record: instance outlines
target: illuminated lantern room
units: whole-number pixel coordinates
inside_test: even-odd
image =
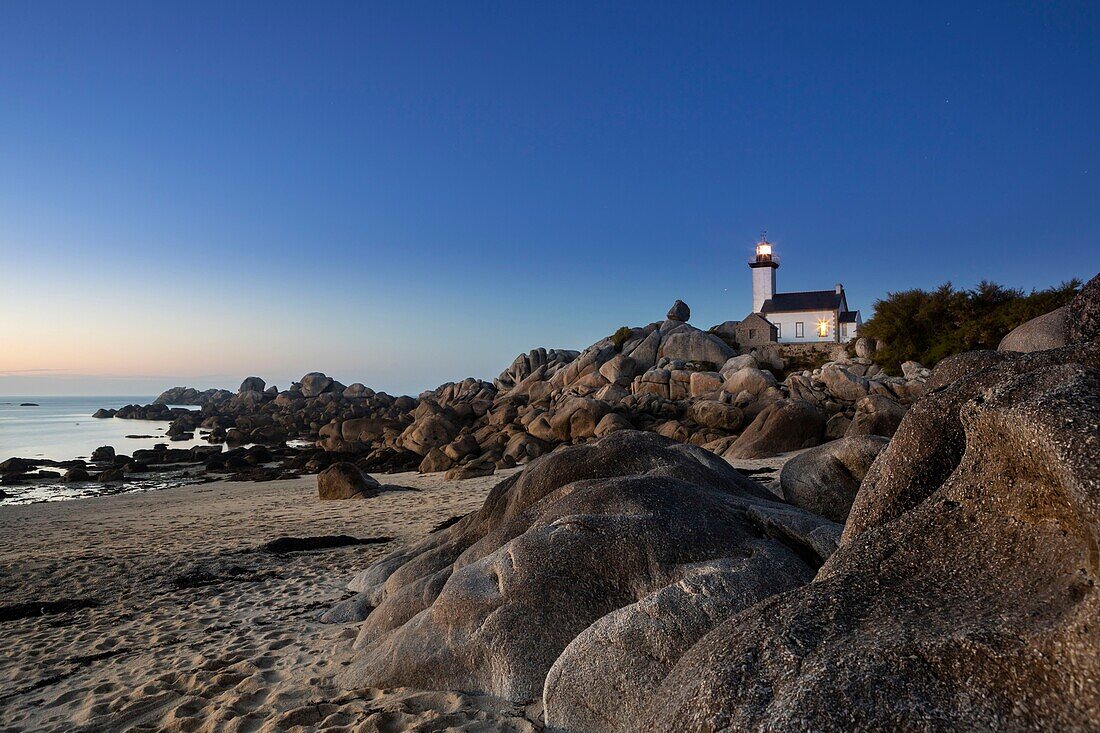
[[[772,243],[768,242],[765,236],[756,244],[756,262],[768,262],[773,261],[773,248]]]
[[[775,273],[779,266],[779,259],[773,252],[773,245],[766,239],[766,235],[762,235],[760,241],[756,244],[755,257],[749,260],[749,266],[753,271],[753,312],[759,312],[764,303],[776,293],[776,278]]]

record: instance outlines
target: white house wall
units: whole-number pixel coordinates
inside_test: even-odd
[[[858,337],[858,332],[861,325],[861,319],[857,317],[857,321],[853,323],[844,323],[840,324],[841,330],[841,341],[844,342]]]
[[[771,313],[764,314],[769,321],[779,327],[779,343],[807,343],[830,342],[836,341],[836,314],[832,311],[801,311],[803,312]],[[828,322],[828,335],[824,337],[818,336],[818,323],[821,319]],[[803,337],[796,337],[796,325],[799,321],[804,324]],[[852,324],[848,324],[851,330]]]

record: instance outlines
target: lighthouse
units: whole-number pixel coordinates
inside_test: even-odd
[[[735,329],[737,341],[743,345],[757,345],[763,343],[802,343],[825,342],[843,343],[857,337],[862,323],[860,311],[849,311],[844,287],[838,284],[831,290],[776,293],[776,271],[780,264],[771,244],[763,234],[755,246],[755,255],[747,262],[752,271],[753,289],[753,310]]]
[[[756,255],[748,264],[752,271],[753,285],[753,313],[760,313],[764,303],[775,295],[776,287],[776,271],[779,266],[779,259],[773,252],[772,244],[766,240],[766,235],[762,235],[761,239],[756,245]]]

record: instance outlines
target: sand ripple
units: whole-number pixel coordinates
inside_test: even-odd
[[[446,518],[476,509],[499,477],[458,482],[407,474],[386,479],[420,491],[387,493],[365,501],[319,502],[312,477],[271,483],[217,483],[156,492],[0,509],[0,606],[70,599],[94,599],[95,604],[62,605],[46,615],[0,621],[6,648],[0,666],[0,731],[269,731],[292,730],[357,731],[536,731],[539,712],[497,699],[451,691],[395,690],[340,690],[332,677],[346,663],[356,625],[325,625],[316,620],[319,611],[349,595],[344,585],[351,574],[406,541],[417,539]],[[260,550],[262,543],[281,535],[394,536],[393,542],[278,555]]]

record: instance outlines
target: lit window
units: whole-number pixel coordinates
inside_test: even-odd
[[[795,338],[804,338],[804,322],[795,322]]]
[[[818,337],[828,337],[828,332],[829,326],[827,320],[820,320],[818,323]]]

